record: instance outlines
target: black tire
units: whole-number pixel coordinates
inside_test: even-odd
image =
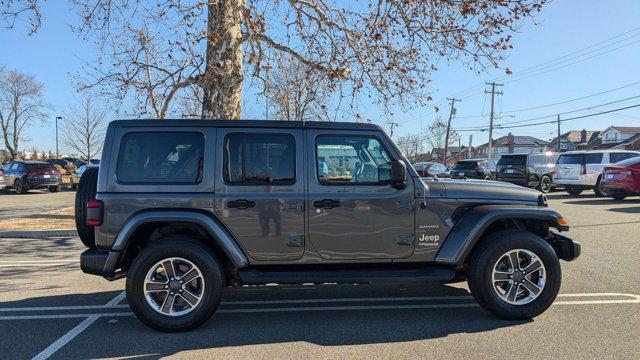
[[[619,200],[618,201],[624,200],[627,196],[627,194],[625,193],[615,193],[610,196],[615,200]]]
[[[599,177],[594,188],[594,192],[596,195],[601,197],[606,195],[602,187],[601,181],[601,177]]]
[[[565,186],[565,188],[566,192],[570,194],[575,196],[580,195],[583,191],[583,189],[578,187],[570,186]]]
[[[207,321],[213,314],[219,305],[223,291],[224,279],[220,264],[214,253],[204,245],[198,242],[180,238],[162,239],[143,250],[134,261],[127,275],[126,286],[127,300],[136,316],[146,325],[156,330],[164,332],[178,332],[192,330]],[[146,275],[153,266],[164,259],[174,257],[183,258],[195,264],[201,272],[204,283],[204,290],[200,302],[188,313],[178,316],[168,316],[157,311],[148,303],[143,289],[145,282]]]
[[[52,194],[53,193],[59,192],[60,188],[60,186],[51,186],[50,188],[49,186],[49,190]]]
[[[93,167],[85,170],[79,182],[77,191],[75,197],[75,218],[76,228],[81,241],[86,246],[90,248],[95,248],[95,237],[94,228],[87,225],[86,222],[86,214],[87,216],[86,206],[87,202],[95,200],[97,186],[98,172],[99,168]]]
[[[14,182],[14,189],[17,195],[18,194],[26,194],[29,190],[27,185],[23,183],[21,179],[16,179]]]
[[[471,293],[479,304],[483,308],[502,318],[514,320],[530,319],[542,313],[553,303],[560,289],[561,281],[561,270],[558,258],[552,247],[540,237],[532,233],[519,230],[504,230],[491,235],[485,239],[475,248],[468,265],[468,283]],[[523,249],[534,253],[542,262],[546,270],[544,287],[538,297],[526,304],[520,305],[511,304],[501,298],[494,289],[492,274],[494,265],[505,253],[517,249]]]
[[[551,191],[552,187],[552,182],[551,178],[547,175],[543,175],[541,178],[537,187],[538,190],[545,194]]]

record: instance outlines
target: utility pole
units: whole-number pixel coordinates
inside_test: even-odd
[[[449,116],[448,120],[446,133],[445,140],[443,156],[443,163],[446,167],[446,161],[448,149],[449,140],[451,124],[451,121],[455,112],[455,110],[454,105],[456,101],[461,101],[460,99],[452,98],[447,98],[447,100],[451,101],[450,113]]]
[[[390,130],[390,136],[392,139],[394,132],[394,127],[398,126],[400,125],[396,122],[389,122]]]
[[[560,138],[561,134],[560,125],[560,114],[558,114],[557,117],[557,151],[559,152],[561,151]]]
[[[60,116],[56,116],[55,120],[56,130],[56,158],[59,159],[60,157],[59,150],[58,133],[58,120],[60,120],[63,118]]]
[[[467,155],[467,159],[470,159],[472,156],[472,148],[473,134],[470,134],[469,137],[469,142]]]
[[[488,83],[487,81],[486,85],[491,85],[491,92],[485,90],[485,93],[491,93],[491,100],[490,119],[489,132],[488,151],[487,158],[490,159],[493,157],[492,136],[493,127],[494,113],[494,100],[495,94],[502,95],[503,93],[495,90],[496,86],[503,86],[503,84],[498,84],[494,82]]]

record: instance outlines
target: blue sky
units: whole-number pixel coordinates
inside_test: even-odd
[[[537,19],[537,25],[530,24],[523,27],[513,38],[514,49],[509,52],[502,66],[511,68],[513,76],[500,80],[506,84],[499,89],[505,94],[496,99],[496,109],[505,111],[539,106],[584,96],[640,82],[640,1],[634,0],[602,1],[596,0],[556,0],[547,5]],[[45,84],[44,99],[54,107],[47,123],[34,125],[27,130],[28,142],[21,145],[23,149],[35,146],[41,150],[55,150],[54,117],[60,114],[75,98],[70,76],[76,74],[83,61],[93,59],[92,46],[76,38],[67,25],[77,19],[64,1],[45,2],[43,26],[35,36],[28,37],[24,31],[0,30],[0,64],[10,68],[33,74]],[[448,104],[442,99],[489,80],[504,76],[504,69],[492,70],[477,75],[459,64],[442,62],[435,76],[432,87],[433,105],[440,105],[442,118],[448,116]],[[508,113],[515,116],[498,119],[495,123],[509,123],[578,109],[640,95],[640,83],[620,90],[564,104],[526,111]],[[367,117],[388,128],[387,122],[391,120],[399,124],[396,135],[420,132],[420,124],[427,125],[437,116],[432,108],[395,109],[391,119],[381,106],[372,105],[366,109],[360,109]],[[453,128],[486,126],[488,122],[489,99],[478,85],[477,90],[458,95],[462,100],[457,106],[457,116],[453,121]],[[610,125],[629,126],[640,126],[640,107],[620,112],[562,123],[562,131],[581,128],[601,130]],[[611,45],[591,54],[567,59],[563,68],[515,81],[522,70],[566,55],[637,28],[626,35],[602,45]],[[511,132],[517,135],[530,135],[545,139],[553,137],[556,127],[555,123],[514,129],[496,129],[494,138]],[[264,105],[253,94],[252,88],[247,88],[243,117],[264,118]],[[586,114],[640,103],[640,97],[632,100],[571,114],[564,117]],[[476,145],[487,141],[488,132],[476,132],[473,139]],[[470,132],[461,132],[465,144]]]

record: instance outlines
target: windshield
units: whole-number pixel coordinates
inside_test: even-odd
[[[502,156],[498,162],[498,165],[526,165],[526,159],[527,159],[526,155],[522,155],[524,156]]]
[[[458,170],[470,170],[477,169],[478,165],[477,162],[458,162],[454,167],[453,169]]]

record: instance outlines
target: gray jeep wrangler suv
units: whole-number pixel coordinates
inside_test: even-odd
[[[580,244],[558,233],[569,229],[565,218],[547,206],[546,197],[539,192],[509,184],[481,180],[423,181],[380,126],[354,123],[205,120],[133,120],[112,122],[108,128],[100,167],[87,170],[82,177],[76,199],[76,222],[81,239],[88,248],[81,256],[82,271],[112,280],[126,276],[127,301],[140,320],[154,329],[165,331],[185,331],[199,326],[213,314],[219,304],[224,287],[276,283],[366,283],[386,281],[449,281],[466,278],[471,292],[479,304],[502,318],[519,319],[534,317],[548,308],[557,296],[561,281],[560,259],[570,261],[580,256]]]

